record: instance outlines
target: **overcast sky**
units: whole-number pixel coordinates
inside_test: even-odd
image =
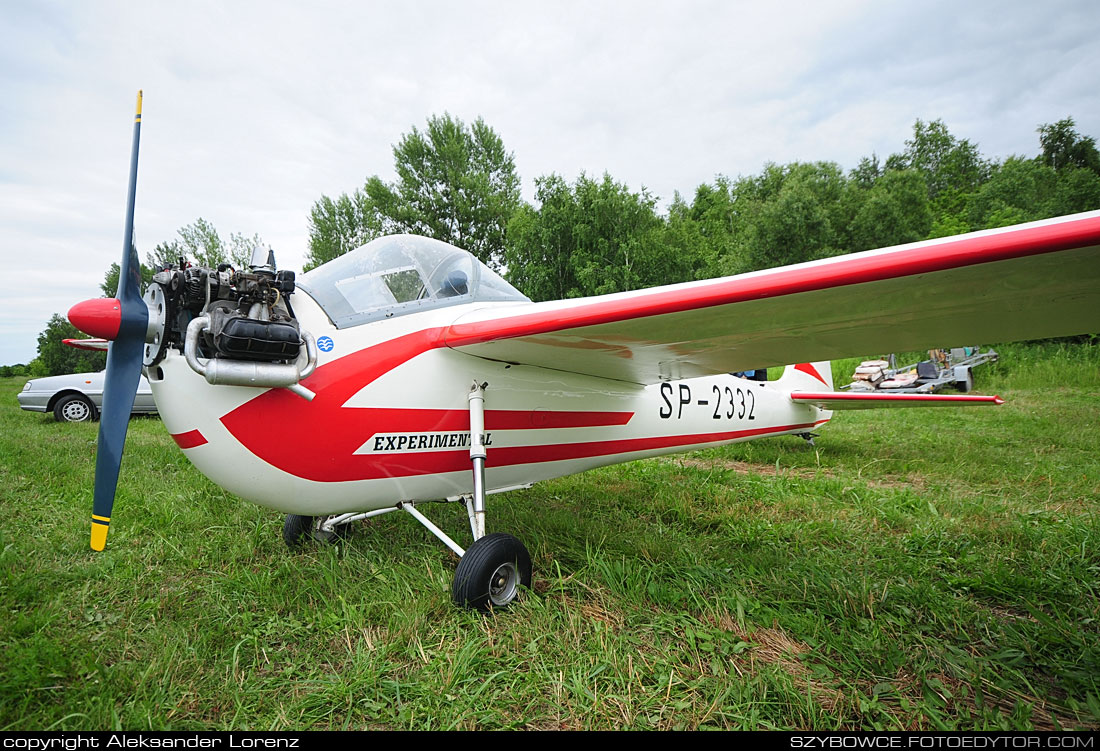
[[[0,365],[30,361],[49,316],[99,294],[104,270],[121,255],[133,107],[137,89],[145,90],[135,236],[141,256],[201,216],[222,233],[258,234],[275,249],[281,267],[299,269],[308,243],[308,209],[321,196],[353,191],[371,174],[393,179],[392,144],[432,115],[447,112],[468,122],[481,115],[513,153],[528,201],[540,174],[611,176],[635,190],[645,187],[665,206],[676,190],[687,197],[716,175],[754,175],[769,161],[831,160],[850,170],[862,156],[900,152],[916,119],[943,119],[953,134],[976,143],[987,158],[1038,153],[1037,125],[1073,116],[1081,133],[1100,137],[1100,12],[1095,2],[887,2],[867,0],[824,2],[402,2],[126,2],[3,0],[0,29]]]

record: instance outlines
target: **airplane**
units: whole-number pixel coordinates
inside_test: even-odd
[[[355,521],[401,510],[413,517],[459,556],[451,595],[457,606],[486,611],[507,607],[532,580],[531,558],[520,539],[502,532],[487,533],[486,496],[600,466],[784,434],[809,437],[839,410],[878,407],[997,405],[997,396],[856,393],[834,390],[828,360],[873,352],[922,349],[950,342],[1022,340],[1100,331],[1100,211],[726,277],[588,298],[534,303],[468,252],[434,239],[405,235],[382,237],[300,276],[276,268],[273,251],[258,251],[248,269],[196,267],[183,262],[159,270],[142,297],[137,256],[132,240],[141,103],[139,91],[118,299],[88,300],[73,307],[68,319],[84,333],[110,342],[97,456],[91,547],[105,548],[130,409],[140,373],[147,375],[166,429],[191,462],[210,480],[244,499],[285,513],[284,538],[291,547],[310,537],[334,541]],[[473,541],[465,550],[424,515],[423,505],[440,500],[464,504]],[[786,365],[775,382],[752,380],[733,373]]]

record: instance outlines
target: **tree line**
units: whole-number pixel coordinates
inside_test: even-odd
[[[648,190],[634,191],[605,173],[599,180],[583,174],[571,181],[555,173],[535,178],[535,202],[521,201],[513,154],[480,118],[471,127],[448,115],[430,117],[423,132],[415,127],[392,148],[397,180],[389,184],[372,175],[362,188],[334,199],[323,195],[311,208],[308,270],[380,236],[396,232],[423,234],[469,249],[534,300],[587,296],[715,277],[1100,208],[1100,158],[1094,138],[1078,134],[1072,117],[1038,127],[1038,156],[1012,156],[1000,161],[983,156],[975,143],[952,134],[942,120],[916,121],[902,149],[882,160],[873,153],[848,171],[831,161],[766,164],[759,174],[733,178],[723,175],[698,186],[690,202],[677,192],[664,213]]]
[[[952,134],[942,120],[918,121],[901,149],[882,160],[874,153],[847,171],[833,161],[769,163],[757,174],[733,178],[723,174],[697,187],[690,201],[677,192],[664,212],[646,188],[635,191],[606,173],[597,179],[583,173],[571,181],[555,173],[535,178],[535,202],[522,201],[514,157],[497,133],[480,118],[470,124],[446,114],[429,118],[423,131],[414,126],[392,149],[397,180],[388,184],[374,174],[361,188],[334,198],[322,195],[310,209],[306,271],[384,235],[403,232],[429,236],[471,251],[535,301],[595,295],[722,276],[1100,208],[1100,156],[1094,138],[1079,133],[1072,117],[1037,127],[1038,154],[996,160],[983,156],[975,143]],[[224,239],[201,217],[147,254],[141,273],[147,284],[154,270],[181,257],[207,267],[226,262],[243,267],[261,237],[234,233]],[[94,368],[103,356],[62,347],[59,339],[78,334],[57,314],[39,338],[39,356],[28,369],[35,375]],[[101,287],[105,296],[115,295],[119,266],[112,264]]]

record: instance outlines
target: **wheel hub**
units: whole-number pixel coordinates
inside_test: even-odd
[[[75,422],[83,421],[88,419],[90,413],[86,404],[80,401],[71,401],[63,407],[62,411],[67,420]]]
[[[511,602],[515,597],[517,590],[518,578],[518,571],[514,563],[506,562],[496,568],[490,579],[489,597],[494,606],[504,606]]]

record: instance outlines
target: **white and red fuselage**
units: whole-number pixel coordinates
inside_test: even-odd
[[[779,381],[768,383],[722,375],[642,385],[548,368],[506,363],[466,354],[447,346],[445,332],[469,311],[503,306],[514,312],[515,303],[473,304],[443,308],[338,330],[306,292],[299,290],[292,299],[299,324],[321,343],[316,371],[301,383],[317,395],[310,402],[286,390],[209,384],[173,349],[148,375],[165,426],[192,463],[212,481],[245,499],[288,513],[317,516],[390,507],[402,501],[433,500],[472,492],[470,452],[470,409],[467,396],[473,383],[485,384],[486,489],[518,486],[620,462],[767,436],[806,433],[828,420],[831,413],[809,404],[792,403],[790,390],[832,390],[828,362],[789,367]]]

